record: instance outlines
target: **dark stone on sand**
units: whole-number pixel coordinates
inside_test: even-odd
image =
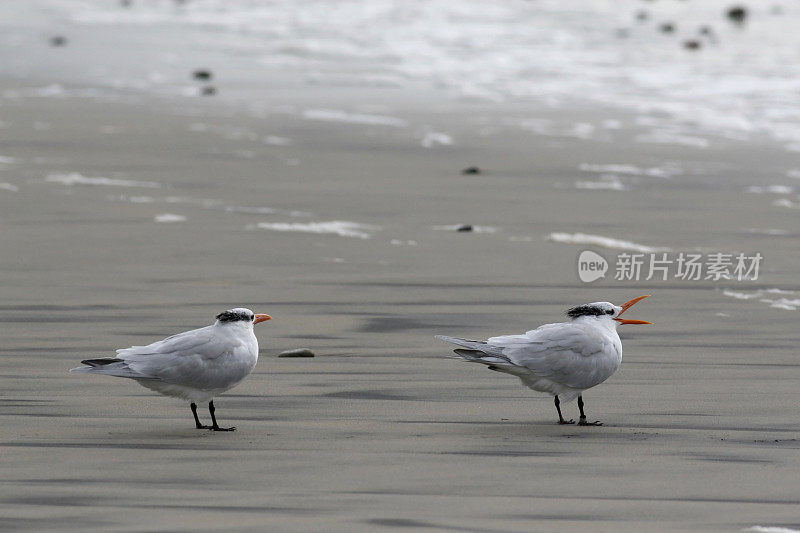
[[[67,38],[63,36],[54,36],[50,38],[50,42],[51,46],[55,47],[59,47],[64,46],[67,44]]]
[[[683,42],[683,47],[688,50],[696,50],[700,49],[701,45],[700,41],[694,39],[690,39]]]
[[[649,19],[650,13],[646,10],[640,10],[636,12],[635,16],[636,20],[643,21]]]
[[[133,4],[132,0],[120,0],[120,3],[121,7],[129,7]]]
[[[743,23],[747,17],[747,9],[743,6],[732,6],[727,10],[726,15],[728,19],[736,23]]]
[[[675,30],[675,26],[673,23],[669,22],[664,22],[666,23],[662,23],[659,27],[659,30],[664,33],[673,33]]]
[[[206,86],[201,89],[201,90],[200,94],[204,96],[211,96],[216,94],[217,90],[214,86]]]
[[[198,69],[194,71],[192,75],[193,75],[194,79],[201,80],[209,80],[212,78],[212,74],[210,70],[204,69]]]
[[[706,36],[710,36],[713,35],[713,31],[711,27],[706,25],[704,25],[699,28],[698,32],[702,35]]]
[[[310,349],[301,348],[297,349],[285,351],[278,354],[278,357],[283,358],[311,358],[316,356]]]
[[[457,233],[458,232],[471,232],[473,231],[473,227],[472,225],[468,225],[464,224],[466,225],[461,225],[456,228]]]
[[[483,171],[478,167],[476,166],[471,166],[462,170],[461,173],[463,175],[475,175],[482,174]]]

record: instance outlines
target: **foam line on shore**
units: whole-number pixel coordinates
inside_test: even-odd
[[[567,233],[555,232],[548,235],[548,240],[555,242],[567,244],[578,244],[591,245],[614,249],[646,253],[666,251],[670,248],[662,247],[657,247],[640,244],[630,241],[613,238],[604,236],[580,233]]]

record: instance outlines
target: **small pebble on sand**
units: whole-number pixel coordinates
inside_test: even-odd
[[[727,10],[726,15],[728,19],[736,23],[743,23],[747,17],[747,9],[742,6],[732,6]]]

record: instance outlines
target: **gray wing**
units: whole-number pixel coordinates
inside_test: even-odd
[[[202,389],[217,388],[227,383],[225,365],[217,358],[234,355],[235,350],[242,350],[246,347],[231,342],[228,338],[216,335],[213,325],[182,333],[146,346],[137,346],[117,351],[118,358],[123,360],[129,369],[146,377],[152,377],[168,383],[180,384]]]
[[[146,346],[138,346],[117,350],[117,358],[101,365],[72,369],[78,372],[96,373],[136,379],[151,379],[203,389],[209,389],[223,386],[229,381],[226,365],[216,360],[222,356],[234,354],[248,348],[214,334],[213,325],[175,335]],[[84,364],[91,364],[92,360],[87,360]]]
[[[617,370],[620,359],[614,356],[616,349],[610,339],[593,329],[580,324],[561,323],[544,325],[523,335],[514,335],[494,337],[487,340],[488,344],[502,349],[502,354],[514,365],[525,369],[537,376],[577,389],[587,389],[604,381]]]

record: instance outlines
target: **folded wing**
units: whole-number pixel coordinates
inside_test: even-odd
[[[524,368],[536,376],[576,389],[587,389],[604,381],[615,372],[621,359],[615,356],[616,349],[611,340],[596,329],[582,324],[562,323],[546,325],[521,335],[494,337],[487,340],[487,344],[497,347],[502,347],[502,353],[515,366]]]
[[[88,366],[72,369],[78,372],[96,373],[142,380],[156,380],[201,389],[210,389],[223,388],[240,380],[240,374],[246,375],[250,369],[239,369],[233,367],[246,366],[246,357],[237,357],[239,351],[243,353],[249,349],[240,343],[232,342],[230,338],[214,334],[213,325],[178,334],[145,346],[136,346],[118,350],[116,359],[81,361]]]
[[[561,323],[544,325],[521,335],[510,335],[493,337],[483,341],[473,341],[451,337],[441,336],[437,338],[462,346],[455,352],[466,360],[485,364],[494,369],[516,375],[528,381],[532,378],[542,378],[578,390],[584,390],[603,382],[615,372],[621,360],[621,353],[617,353],[612,341],[596,329],[580,324]]]

